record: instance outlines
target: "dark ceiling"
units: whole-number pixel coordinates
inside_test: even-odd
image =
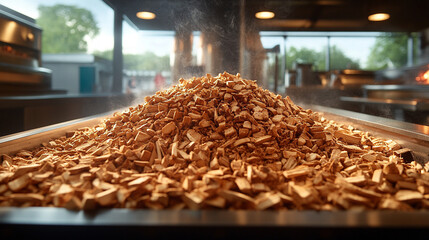
[[[260,31],[379,31],[414,32],[429,28],[429,1],[425,0],[264,0],[153,0],[103,0],[115,10],[121,10],[131,23],[137,28],[143,30],[174,30],[186,28],[193,30],[202,30],[206,28],[222,28],[226,25],[238,25],[240,18],[240,12],[244,14],[246,27],[253,27]],[[367,18],[370,12],[378,9],[388,12],[392,16],[389,20],[381,22],[370,22]],[[256,20],[253,15],[260,10],[271,10],[276,14],[275,18],[270,20]],[[150,11],[158,14],[155,20],[143,20],[136,17],[137,11]],[[240,11],[244,4],[244,11]]]

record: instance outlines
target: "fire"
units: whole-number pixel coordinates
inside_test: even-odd
[[[429,70],[424,71],[426,72],[422,72],[416,77],[416,81],[421,84],[429,84]]]

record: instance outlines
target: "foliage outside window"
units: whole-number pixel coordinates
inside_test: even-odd
[[[298,33],[299,37],[289,36],[285,32],[286,40],[286,68],[290,70],[294,68],[294,63],[312,63],[314,71],[324,71],[327,69],[326,54],[328,46],[327,41],[329,36],[330,40],[329,51],[329,70],[353,69],[370,70],[380,70],[390,68],[400,68],[408,65],[408,41],[409,35],[405,33],[368,33],[368,36],[361,32],[358,36],[348,33],[320,33],[320,36],[316,33],[312,34],[308,32],[312,36],[305,36],[305,33]],[[418,52],[418,37],[416,33],[412,33],[411,36],[413,40],[413,63],[417,62]],[[263,38],[269,38],[273,39],[278,38],[279,34],[268,37],[263,35]],[[279,57],[281,58],[285,57],[283,53]],[[320,39],[326,39],[324,42]],[[307,41],[307,44],[302,43]]]
[[[98,34],[100,30],[91,12],[88,10],[74,6],[68,5],[58,4],[51,6],[39,5],[38,9],[39,11],[39,17],[37,20],[37,24],[43,28],[42,49],[43,53],[68,53],[87,52],[88,38],[93,38]]]
[[[408,34],[400,33],[383,33],[381,36],[377,37],[376,41],[374,45],[371,49],[371,52],[368,58],[368,69],[374,70],[378,70],[388,68],[397,68],[402,67],[407,65],[408,45]],[[413,55],[414,57],[413,62],[416,62],[417,55],[418,51],[417,40],[417,34],[413,33],[411,36],[413,40]]]
[[[43,53],[88,53],[88,41],[95,37],[100,31],[92,12],[86,9],[71,5],[57,4],[52,6],[39,5],[38,9],[39,13],[37,20],[37,24],[43,29],[42,48]],[[149,70],[158,72],[163,71],[170,71],[170,59],[169,55],[159,56],[152,52],[148,51],[141,54],[124,54],[124,69],[129,70]],[[96,51],[92,54],[111,60],[113,57],[113,49],[101,51]]]

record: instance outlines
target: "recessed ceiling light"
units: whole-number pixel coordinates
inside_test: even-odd
[[[274,18],[275,15],[274,12],[266,11],[260,11],[262,12],[257,12],[255,15],[256,18],[261,19],[269,19]]]
[[[139,12],[135,15],[139,18],[148,20],[153,19],[156,17],[156,14],[151,12],[146,11],[143,11]]]
[[[368,16],[368,20],[373,21],[382,21],[386,20],[390,18],[390,15],[386,13],[374,13],[376,14],[372,14]]]

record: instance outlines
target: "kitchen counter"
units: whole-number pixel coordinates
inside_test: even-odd
[[[136,96],[129,94],[112,94],[107,94],[56,94],[28,96],[10,96],[0,97],[0,136],[36,128],[70,120],[80,118],[105,112],[122,107],[130,105]]]
[[[340,99],[343,105],[348,106],[348,109],[374,115],[381,116],[407,122],[410,122],[418,124],[429,125],[429,85],[362,85],[363,95],[361,96],[341,96]]]

